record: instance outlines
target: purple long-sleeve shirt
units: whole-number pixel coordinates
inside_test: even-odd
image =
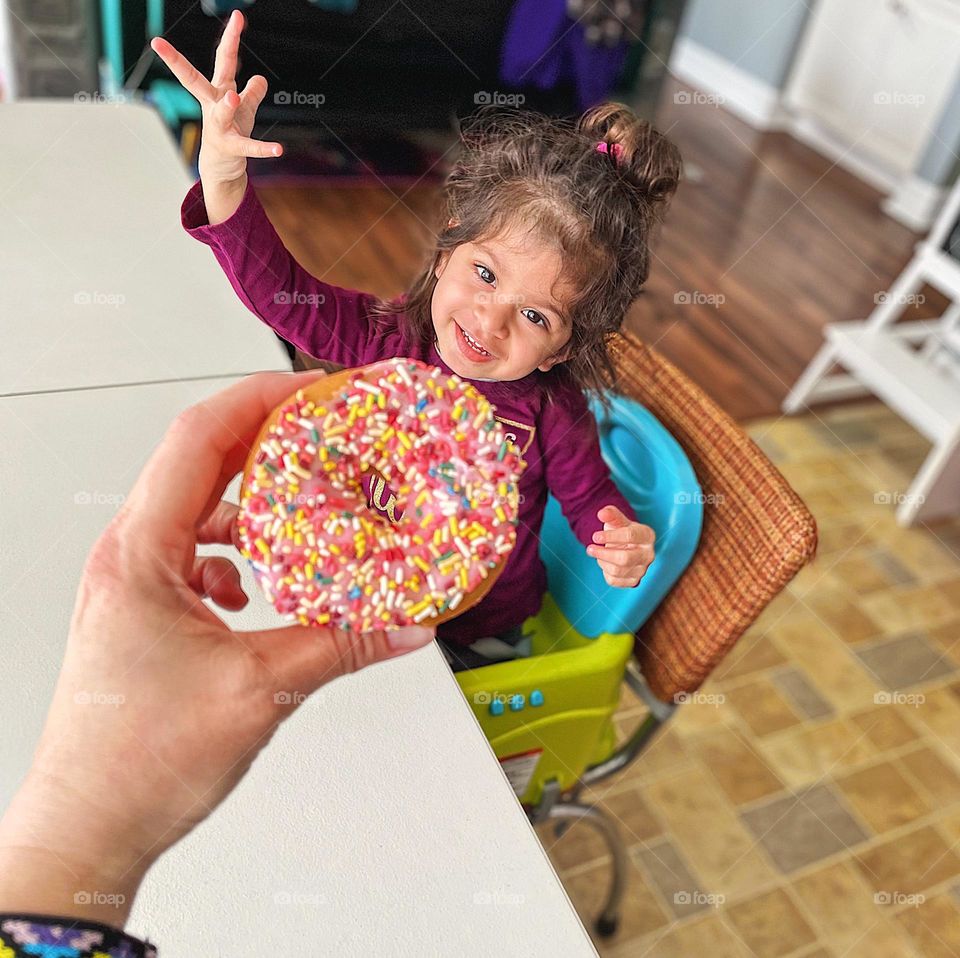
[[[581,390],[557,367],[546,374],[536,371],[521,380],[505,382],[470,381],[495,407],[495,417],[508,427],[527,464],[519,483],[520,501],[516,543],[498,580],[484,599],[459,617],[439,625],[437,635],[463,645],[510,629],[538,611],[547,585],[545,568],[540,558],[538,538],[549,489],[558,501],[578,540],[586,547],[603,524],[596,515],[604,505],[616,505],[629,519],[636,519],[631,508],[613,482],[600,453],[596,424]],[[399,327],[387,334],[375,332],[369,307],[375,300],[374,295],[329,284],[308,273],[286,249],[249,183],[240,206],[229,219],[213,227],[209,223],[199,180],[186,195],[181,208],[181,223],[189,234],[210,247],[238,295],[250,310],[283,338],[315,358],[352,368],[396,356],[415,358],[452,373],[432,343],[405,343]],[[547,405],[547,389],[553,401]]]

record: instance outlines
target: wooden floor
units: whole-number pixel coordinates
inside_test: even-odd
[[[730,114],[710,104],[673,102],[680,85],[672,81],[664,95],[657,125],[678,144],[688,168],[657,245],[650,280],[625,325],[660,350],[741,422],[776,413],[782,400],[822,341],[822,326],[829,321],[864,318],[874,307],[876,295],[888,288],[909,259],[918,236],[880,212],[881,194],[784,133],[760,134]],[[257,187],[265,208],[285,241],[305,268],[329,282],[391,296],[403,290],[427,254],[436,211],[437,183],[425,183],[404,189],[379,186],[340,188]],[[917,315],[937,315],[942,309],[942,301],[932,294]]]

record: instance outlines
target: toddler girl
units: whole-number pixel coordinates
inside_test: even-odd
[[[539,610],[547,583],[537,540],[549,491],[553,493],[578,540],[597,561],[610,586],[636,587],[653,558],[653,530],[640,524],[612,480],[600,453],[597,430],[583,391],[601,396],[617,382],[607,346],[648,277],[650,237],[678,183],[681,163],[677,147],[624,107],[608,102],[589,111],[574,123],[535,114],[481,110],[461,127],[461,155],[445,184],[443,225],[427,265],[405,295],[387,303],[366,292],[335,287],[307,273],[283,245],[246,178],[246,156],[280,155],[281,145],[250,140],[255,113],[266,92],[266,79],[257,75],[238,96],[234,81],[242,15],[233,13],[219,46],[211,84],[164,40],[154,39],[153,48],[203,107],[203,128],[198,179],[181,204],[183,228],[211,249],[243,303],[282,337],[313,357],[351,368],[398,355],[418,359],[472,382],[490,400],[527,464],[519,482],[520,500],[516,544],[499,579],[481,603],[436,630],[453,668],[468,668],[518,654],[522,621]]]

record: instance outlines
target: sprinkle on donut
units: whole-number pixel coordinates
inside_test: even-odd
[[[518,519],[518,478],[526,464],[494,415],[494,408],[473,385],[413,359],[391,359],[349,372],[339,387],[318,402],[309,397],[314,387],[299,391],[275,411],[248,463],[242,487],[238,525],[242,550],[267,598],[288,621],[358,630],[391,629],[451,616],[500,567],[515,544]]]

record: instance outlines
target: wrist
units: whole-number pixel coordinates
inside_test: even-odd
[[[0,912],[25,912],[65,916],[98,921],[123,928],[140,884],[154,858],[141,850],[143,843],[135,840],[130,831],[62,780],[55,781],[31,771],[0,821]]]
[[[242,201],[249,180],[245,173],[238,178],[226,180],[207,175],[201,170],[200,177],[204,201],[207,212],[208,223],[212,226],[218,225],[231,217],[236,211]]]

